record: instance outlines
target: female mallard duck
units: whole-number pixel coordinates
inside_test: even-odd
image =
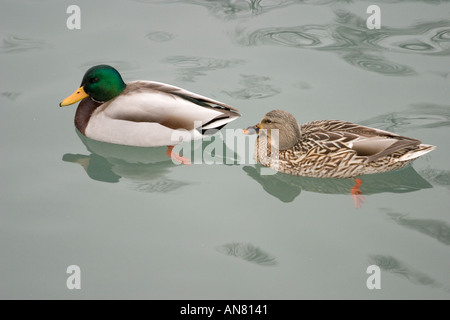
[[[219,129],[241,116],[238,110],[223,103],[168,84],[150,81],[136,81],[125,83],[117,70],[107,65],[98,65],[88,69],[82,80],[80,88],[61,102],[59,106],[67,106],[82,100],[77,109],[75,117],[75,126],[84,135],[92,139],[116,144],[145,147],[168,146],[168,155],[183,163],[189,163],[188,159],[182,157],[172,152],[173,146],[181,142],[200,138],[211,129]]]
[[[339,178],[352,178],[362,175],[390,171],[404,167],[416,158],[434,150],[435,146],[423,144],[419,140],[402,136],[392,133],[352,123],[336,120],[313,121],[299,126],[293,115],[283,110],[274,110],[267,113],[259,124],[244,131],[248,133],[259,133],[255,148],[255,158],[261,164],[289,174],[314,177]],[[361,186],[361,181],[357,178],[357,186]],[[277,150],[273,155],[271,149]],[[275,128],[279,131],[271,131]]]

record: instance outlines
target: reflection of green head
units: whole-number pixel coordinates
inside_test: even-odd
[[[125,89],[126,85],[118,71],[112,67],[107,65],[96,65],[98,66],[91,67],[85,74],[82,80],[81,87],[83,87],[85,92],[94,100],[100,102],[105,102],[110,100],[117,96]]]
[[[112,170],[112,165],[104,158],[96,154],[92,154],[88,156],[77,154],[65,154],[62,160],[66,162],[78,163],[83,167],[90,178],[94,180],[105,182],[113,183],[117,183],[121,177],[115,174]]]

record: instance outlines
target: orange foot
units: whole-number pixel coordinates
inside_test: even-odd
[[[360,179],[355,179],[355,185],[352,187],[351,192],[355,207],[358,208],[360,208],[365,200],[364,196],[363,196],[361,191],[360,188],[362,184],[362,180]]]
[[[186,165],[191,165],[191,163],[189,159],[182,156],[177,153],[173,152],[173,150],[174,146],[168,146],[166,153],[170,158],[176,161]]]

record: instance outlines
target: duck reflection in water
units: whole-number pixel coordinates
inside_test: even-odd
[[[125,180],[135,187],[136,190],[147,192],[168,192],[184,186],[188,184],[188,182],[170,179],[166,177],[176,165],[166,154],[166,147],[160,147],[146,148],[118,145],[97,141],[86,137],[77,131],[77,134],[90,153],[89,155],[77,154],[72,154],[68,153],[63,156],[63,161],[80,164],[91,179],[103,182],[114,183]]]
[[[359,177],[371,174],[388,172],[406,167],[415,159],[433,150],[435,146],[424,144],[419,140],[403,136],[386,131],[339,120],[326,120],[309,122],[300,126],[293,115],[283,110],[274,110],[267,113],[258,124],[243,131],[247,134],[258,134],[255,146],[255,159],[262,165],[287,174],[315,178],[353,178],[355,183],[350,189],[356,208],[360,207],[364,200],[361,189],[362,181]]]
[[[382,193],[406,193],[434,187],[430,183],[419,175],[412,166],[408,166],[402,169],[390,172],[363,176],[361,180],[361,185],[359,186],[351,179],[318,178],[289,175],[279,172],[273,175],[267,175],[261,174],[262,165],[256,165],[255,167],[249,166],[244,166],[243,169],[247,174],[250,177],[260,184],[266,192],[284,202],[292,202],[303,191],[313,192],[327,194],[352,194],[352,189],[356,185],[361,193],[357,197],[352,196],[356,208],[360,208],[364,201],[364,195],[368,195]]]
[[[116,183],[124,180],[131,183],[138,191],[153,192],[168,192],[190,184],[189,182],[170,179],[166,177],[174,168],[179,166],[177,162],[167,156],[166,151],[166,147],[138,147],[113,144],[99,141],[88,138],[76,130],[79,137],[90,153],[89,155],[68,153],[63,156],[63,161],[74,163],[81,165],[91,179],[104,182],[112,183]],[[229,148],[225,144],[220,135],[216,135],[208,139],[184,142],[182,149],[184,155],[189,156],[196,164],[199,159],[201,164],[211,158],[220,163],[231,164],[235,164],[238,158],[238,154]],[[215,149],[215,146],[224,148],[223,150]]]

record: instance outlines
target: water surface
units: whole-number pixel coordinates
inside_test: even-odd
[[[296,1],[292,0],[240,1],[199,0],[171,1],[76,1],[81,10],[81,30],[69,30],[66,26],[68,1],[0,0],[0,106],[1,181],[0,232],[0,297],[4,299],[70,299],[119,298],[161,299],[446,299],[450,297],[449,213],[450,167],[449,163],[450,105],[450,5],[444,1]],[[436,145],[437,149],[401,171],[365,177],[362,189],[366,201],[357,210],[349,193],[353,181],[296,177],[283,174],[266,175],[252,161],[235,161],[231,164],[201,164],[178,166],[164,156],[164,148],[149,149],[110,145],[87,139],[78,134],[73,125],[75,106],[59,108],[58,103],[77,88],[86,69],[102,62],[116,67],[127,81],[139,79],[170,83],[238,107],[243,116],[226,127],[239,133],[241,128],[256,124],[267,111],[277,108],[288,110],[301,122],[324,119],[343,119],[421,139],[425,143]],[[367,6],[374,4],[381,6],[381,30],[366,28]],[[68,290],[66,267],[77,264],[81,270],[81,290]],[[381,271],[381,290],[369,290],[366,285],[368,266],[377,264]]]

